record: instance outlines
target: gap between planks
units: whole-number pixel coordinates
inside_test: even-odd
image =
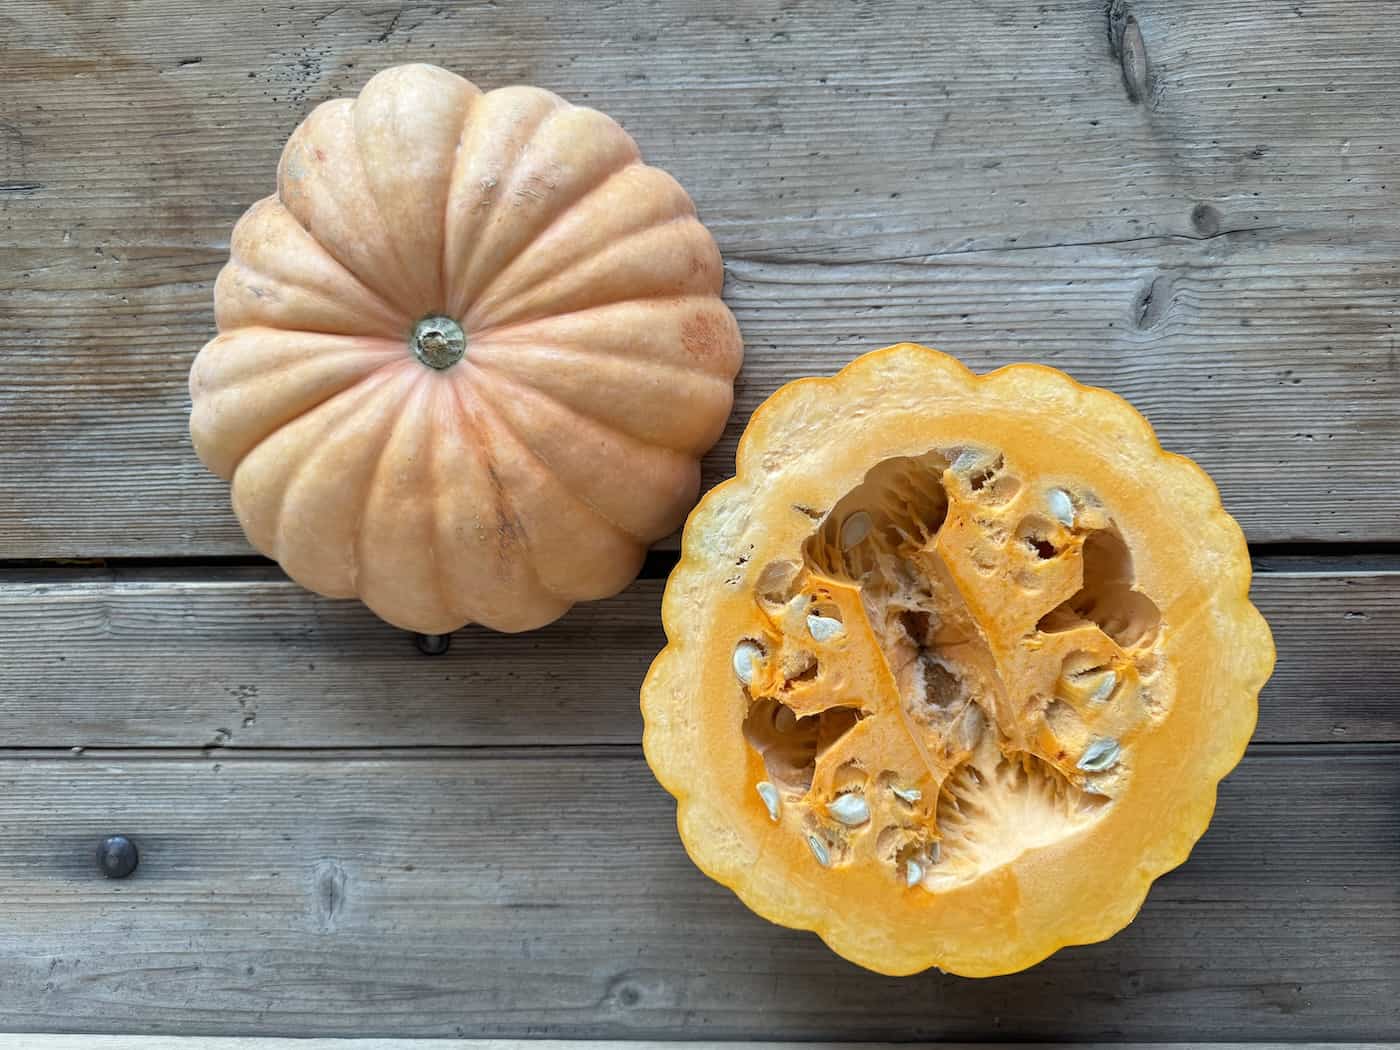
[[[273,1037],[132,1036],[106,1036],[43,1034],[0,1036],[0,1050],[609,1050],[616,1047],[658,1045],[650,1040],[382,1039],[285,1039]],[[1044,1050],[1058,1046],[1091,1048],[1095,1050],[1301,1050],[1394,1050],[1400,1043],[1291,1043],[1269,1042],[1231,1043],[1129,1043],[1125,1042],[1027,1043],[862,1043],[819,1041],[666,1041],[667,1050],[836,1050]]]
[[[205,573],[220,573],[232,569],[266,569],[285,580],[274,560],[260,555],[241,555],[138,557],[123,556],[76,559],[0,559],[0,583],[23,580],[25,573],[44,574],[57,581],[64,572],[78,573],[105,570],[123,573],[126,579],[138,578],[141,572],[185,572],[189,582],[206,582]],[[1297,572],[1400,572],[1400,542],[1358,542],[1280,543],[1261,542],[1247,544],[1255,574]],[[664,539],[646,555],[636,580],[666,579],[680,558],[678,534]]]
[[[0,709],[8,734],[0,743],[66,754],[69,748],[174,748],[215,755],[238,749],[319,750],[366,754],[385,748],[636,744],[642,730],[637,693],[649,666],[666,641],[658,615],[662,581],[643,580],[613,599],[581,605],[553,625],[527,635],[496,635],[474,627],[458,631],[446,655],[424,655],[411,634],[378,621],[358,603],[317,598],[286,579],[274,565],[201,570],[197,580],[186,567],[34,569],[0,573]],[[1273,627],[1280,657],[1274,676],[1261,697],[1256,741],[1282,744],[1400,741],[1400,571],[1331,572],[1288,558],[1289,571],[1262,571],[1255,577],[1254,600]]]
[[[363,763],[458,760],[469,761],[556,761],[567,758],[594,761],[644,761],[640,743],[536,743],[528,744],[455,745],[325,746],[270,747],[266,746],[201,748],[180,746],[32,747],[0,747],[0,762],[62,761],[66,762],[139,761],[301,761]],[[1285,742],[1250,742],[1243,758],[1300,758],[1322,762],[1400,755],[1400,742]]]

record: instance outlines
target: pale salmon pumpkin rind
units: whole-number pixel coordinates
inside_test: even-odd
[[[737,476],[709,493],[687,520],[680,562],[668,583],[662,611],[668,644],[653,665],[642,692],[646,757],[662,785],[677,798],[680,834],[695,863],[761,915],[784,926],[813,930],[839,954],[877,972],[907,975],[933,966],[967,976],[988,976],[1024,969],[1064,946],[1106,939],[1133,919],[1154,879],[1184,861],[1213,813],[1218,782],[1238,763],[1255,725],[1258,692],[1272,670],[1273,649],[1267,625],[1248,600],[1250,565],[1245,541],[1208,476],[1189,460],[1162,451],[1148,422],[1122,399],[1040,366],[1017,365],[980,377],[936,351],[904,343],[864,356],[830,379],[806,379],[785,386],[757,410],[739,446]],[[999,440],[1027,474],[1055,479],[1024,458],[1037,448],[1052,454],[1116,457],[1115,485],[1129,485],[1136,500],[1103,494],[1131,550],[1139,586],[1162,605],[1164,661],[1186,676],[1161,720],[1130,743],[1132,774],[1103,817],[1058,841],[1027,849],[973,882],[935,894],[895,889],[860,867],[824,869],[768,817],[754,789],[755,761],[741,730],[743,711],[731,663],[735,628],[749,614],[757,575],[774,559],[792,555],[817,526],[816,515],[834,506],[877,462],[956,442],[958,436]],[[802,509],[773,504],[802,492]],[[1023,449],[1016,428],[1038,437]],[[833,456],[832,443],[850,445]]]
[[[561,616],[573,603],[612,595],[632,581],[649,545],[679,526],[699,490],[699,458],[723,432],[742,355],[739,328],[721,298],[723,267],[717,246],[677,180],[645,162],[629,134],[607,115],[531,86],[483,90],[446,70],[418,64],[385,68],[354,97],[318,105],[291,135],[278,162],[276,194],[254,204],[238,223],[214,293],[219,335],[201,350],[190,372],[191,437],[202,462],[231,483],[233,508],[252,546],[278,561],[294,581],[330,597],[358,597],[384,620],[410,630],[440,635],[472,621],[502,631],[532,630]]]

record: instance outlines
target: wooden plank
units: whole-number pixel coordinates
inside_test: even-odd
[[[40,575],[0,574],[0,710],[9,747],[324,747],[636,743],[642,730],[636,694],[648,666],[665,641],[658,621],[662,581],[640,581],[616,599],[578,607],[560,622],[529,635],[505,636],[470,627],[456,635],[446,656],[423,657],[410,635],[386,626],[357,604],[316,598],[268,569],[241,569],[193,579],[188,572],[51,573]],[[1262,695],[1258,742],[1400,741],[1400,572],[1344,573],[1260,573],[1254,597],[1273,627],[1280,656],[1275,676]]]
[[[0,1039],[0,1047],[23,1047],[35,1050],[603,1050],[629,1044],[625,1040],[492,1040],[306,1039],[191,1037],[111,1037],[40,1035]],[[850,1043],[724,1041],[720,1042],[674,1041],[666,1045],[677,1050],[886,1050],[1028,1050],[1053,1044]],[[1195,1043],[1186,1044],[1142,1043],[1093,1043],[1094,1050],[1185,1050],[1189,1047],[1204,1050],[1387,1050],[1397,1044],[1369,1043]]]
[[[725,475],[746,413],[785,379],[832,370],[860,351],[906,337],[937,343],[980,369],[1023,358],[1057,364],[1134,398],[1173,449],[1196,456],[1219,477],[1227,501],[1256,541],[1400,539],[1385,488],[1400,447],[1400,384],[1392,332],[1400,285],[1400,160],[1389,116],[1400,101],[1396,39],[1374,31],[1390,11],[1381,0],[1292,5],[1246,0],[1231,6],[1228,26],[1211,0],[1143,0],[1128,7],[1140,25],[1150,74],[1136,102],[1110,49],[1102,0],[1057,0],[1028,7],[955,0],[931,15],[920,0],[855,5],[756,0],[737,10],[696,10],[688,2],[539,5],[358,4],[310,0],[268,16],[255,0],[228,0],[196,15],[180,0],[16,7],[4,19],[6,94],[0,105],[0,248],[8,262],[0,293],[0,558],[245,553],[222,486],[199,467],[185,437],[185,370],[211,329],[210,289],[236,215],[269,189],[280,143],[315,102],[354,91],[377,67],[428,58],[494,85],[531,80],[612,112],[691,190],[729,260],[730,296],[750,350],[732,425],[706,466],[707,483]]]
[[[628,1043],[616,1040],[414,1039],[281,1039],[273,1037],[219,1037],[175,1036],[169,1037],[34,1034],[10,1037],[0,1035],[0,1048],[21,1048],[25,1050],[608,1050]],[[667,1050],[897,1050],[1041,1050],[1049,1044],[975,1043],[902,1043],[706,1041],[668,1041]],[[1217,1043],[1209,1042],[1175,1043],[1150,1043],[1094,1042],[1092,1050],[1391,1050],[1397,1043],[1306,1043],[1284,1042]]]
[[[1315,745],[1252,752],[1224,785],[1214,824],[1187,864],[1158,883],[1136,923],[1107,943],[1063,951],[1025,974],[979,982],[930,973],[906,979],[879,978],[838,960],[812,936],[763,923],[691,866],[674,833],[673,807],[633,749],[476,752],[447,757],[187,757],[100,753],[77,759],[10,755],[0,760],[0,885],[0,1030],[173,1034],[650,1038],[1189,1040],[1394,1039],[1400,1035],[1400,901],[1395,888],[1400,763],[1393,747],[1349,756]],[[117,830],[137,838],[142,864],[129,881],[102,880],[91,861],[96,840]]]

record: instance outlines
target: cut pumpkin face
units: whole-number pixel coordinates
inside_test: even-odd
[[[876,972],[904,974],[934,966],[971,977],[1014,972],[1064,946],[1105,939],[1131,921],[1154,878],[1183,861],[1209,822],[1218,781],[1238,762],[1256,721],[1256,699],[1275,657],[1268,627],[1248,599],[1250,565],[1244,539],[1207,476],[1190,461],[1161,451],[1147,422],[1121,399],[1042,366],[1018,365],[979,378],[942,353],[905,343],[864,356],[833,379],[807,379],[785,386],[755,413],[740,445],[737,477],[713,490],[692,513],[662,612],[669,641],[643,686],[646,758],[679,805],[680,834],[696,863],[769,920],[815,931],[838,953]]]

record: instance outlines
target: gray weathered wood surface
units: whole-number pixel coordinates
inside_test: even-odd
[[[1400,375],[1393,328],[1400,296],[1400,146],[1394,128],[1400,44],[1380,27],[1394,14],[1384,0],[1234,3],[1227,19],[1213,0],[1132,4],[1150,63],[1149,91],[1135,102],[1109,46],[1103,0],[798,3],[351,3],[317,0],[276,8],[239,0],[193,9],[183,0],[0,5],[6,91],[0,103],[0,239],[9,285],[0,298],[0,449],[0,545],[14,558],[245,553],[222,486],[198,465],[185,434],[185,376],[193,354],[212,333],[211,286],[237,215],[269,190],[283,139],[316,102],[355,91],[377,67],[403,60],[435,60],[491,86],[532,81],[617,115],[654,162],[678,174],[720,240],[749,354],[730,431],[706,463],[709,482],[728,473],[742,420],[783,380],[831,371],[859,352],[905,338],[939,344],[980,370],[1023,358],[1053,363],[1134,399],[1173,449],[1196,457],[1218,477],[1228,503],[1256,540],[1399,540],[1390,469],[1400,455]]]
[[[0,881],[0,1032],[71,1032],[70,1037],[0,1036],[0,1047],[102,1047],[90,1033],[130,1032],[148,1050],[205,1045],[204,1035],[248,1036],[218,1050],[270,1047],[271,1036],[569,1039],[1400,1040],[1400,421],[1400,78],[1400,42],[1388,0],[878,0],[337,2],[0,0]],[[270,188],[281,141],[317,101],[354,92],[378,67],[433,60],[490,86],[531,81],[610,112],[689,189],[720,242],[748,352],[731,427],[706,463],[707,484],[727,474],[744,418],[760,399],[795,375],[831,372],[860,351],[908,337],[944,347],[980,370],[1022,358],[1047,362],[1131,397],[1171,447],[1204,463],[1254,543],[1308,546],[1263,549],[1254,589],[1281,651],[1249,756],[1223,787],[1216,821],[1188,864],[1162,880],[1129,930],[1008,979],[880,978],[844,964],[811,936],[768,926],[691,866],[674,832],[672,806],[640,760],[637,684],[661,642],[655,578],[527,637],[459,632],[448,655],[429,658],[357,606],[307,596],[272,569],[217,560],[247,553],[221,484],[201,470],[185,438],[187,367],[212,328],[211,289],[237,215]],[[130,881],[102,881],[91,860],[97,838],[121,830],[139,839],[144,861]],[[1125,71],[1109,40],[1131,17],[1142,39]],[[180,564],[63,565],[68,559],[181,559]]]
[[[662,581],[645,579],[614,599],[586,605],[541,631],[507,637],[472,627],[455,634],[448,654],[426,658],[410,635],[385,625],[357,603],[322,599],[301,589],[270,568],[217,570],[82,570],[0,573],[0,746],[16,740],[35,747],[282,748],[636,743],[641,737],[638,685],[665,640],[659,621]],[[1400,572],[1268,571],[1255,576],[1254,599],[1272,625],[1280,655],[1275,675],[1261,696],[1257,742],[1400,742]]]
[[[25,1050],[607,1050],[617,1045],[615,1041],[587,1040],[444,1039],[440,1040],[386,1039],[281,1039],[274,1037],[172,1037],[72,1036],[51,1034],[18,1036],[13,1042],[0,1035],[0,1050],[18,1046]],[[1042,1050],[1047,1044],[980,1043],[970,1044],[814,1042],[688,1041],[667,1042],[668,1050],[897,1050]],[[1277,1050],[1283,1046],[1295,1050],[1392,1050],[1394,1043],[1290,1043],[1268,1042],[1232,1043],[1134,1043],[1106,1042],[1096,1044],[1097,1050]]]
[[[1158,882],[1136,922],[1108,943],[1066,950],[1021,975],[980,982],[937,974],[885,979],[841,961],[812,936],[763,923],[691,865],[677,843],[671,799],[655,784],[636,747],[477,750],[452,754],[299,753],[283,757],[123,752],[0,759],[0,886],[0,1028],[295,1034],[882,1039],[1018,1038],[1192,1040],[1207,1028],[1219,1039],[1369,1039],[1400,1031],[1400,837],[1394,833],[1400,752],[1393,744],[1347,751],[1316,745],[1257,745],[1223,788],[1215,821],[1188,864]],[[145,852],[137,877],[118,883],[91,877],[91,845],[104,831],[120,828],[140,838]]]

